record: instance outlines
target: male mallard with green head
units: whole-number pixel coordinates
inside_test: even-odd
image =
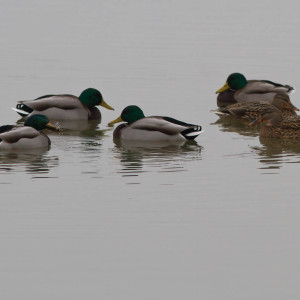
[[[217,104],[220,108],[231,104],[243,102],[255,102],[264,101],[269,102],[273,101],[274,97],[279,93],[285,98],[289,99],[288,93],[294,90],[294,88],[288,85],[284,85],[267,80],[247,80],[243,74],[237,73],[233,73],[227,77],[225,85],[216,92],[218,94],[217,100]]]
[[[102,94],[97,90],[93,88],[88,88],[81,93],[79,97],[67,94],[55,95],[48,95],[42,96],[34,100],[25,101],[21,101],[17,105],[15,110],[22,116],[30,116],[36,114],[42,114],[46,115],[49,119],[54,120],[96,120],[101,119],[101,112],[95,107],[99,105],[108,109],[113,110],[113,108],[106,103],[103,99]]]
[[[51,143],[49,138],[46,134],[40,131],[47,128],[51,130],[57,130],[57,128],[49,122],[49,119],[45,116],[40,114],[36,114],[27,118],[23,127],[17,127],[13,125],[5,125],[0,127],[0,150],[28,149],[33,149],[45,147],[49,147]]]
[[[145,117],[144,113],[138,106],[130,105],[123,110],[120,117],[109,123],[111,125],[120,122],[127,122],[120,125],[115,129],[113,135],[114,139],[118,139],[132,141],[151,141],[155,142],[164,141],[178,141],[193,140],[203,131],[201,126],[192,124],[185,123],[169,117],[153,116]]]

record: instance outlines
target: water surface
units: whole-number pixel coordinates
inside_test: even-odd
[[[47,2],[2,1],[0,34],[2,98],[0,108],[2,124],[14,124],[20,119],[10,108],[19,100],[32,99],[48,93],[70,93],[78,96],[87,87],[98,88],[115,111],[102,110],[102,124],[89,123],[62,130],[60,134],[49,133],[52,143],[52,148],[32,153],[0,153],[0,182],[1,186],[0,217],[0,299],[268,299],[299,299],[299,217],[300,213],[298,179],[300,143],[260,140],[256,129],[232,123],[223,123],[209,110],[216,109],[216,90],[222,86],[230,72],[242,72],[250,79],[268,79],[296,86],[296,92],[290,97],[298,108],[299,64],[299,11],[297,2],[253,1],[249,3],[232,0],[224,2],[163,0],[159,1],[55,1]],[[204,126],[205,132],[192,143],[188,142],[181,145],[119,145],[112,141],[113,128],[106,126],[129,104],[139,105],[147,115],[163,115]]]

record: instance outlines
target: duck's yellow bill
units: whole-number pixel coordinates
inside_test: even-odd
[[[218,90],[216,92],[217,94],[225,91],[229,89],[230,88],[227,82],[226,82],[223,87],[222,87]]]
[[[113,108],[109,105],[102,99],[101,104],[100,102],[100,106],[102,106],[110,110],[114,110],[114,108]]]
[[[118,123],[123,121],[121,117],[122,116],[119,117],[116,119],[108,123],[108,125],[114,125],[112,124]]]
[[[57,131],[59,129],[57,127],[50,123],[48,123],[44,126],[47,126],[45,127],[51,130]]]

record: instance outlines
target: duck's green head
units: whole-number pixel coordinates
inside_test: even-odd
[[[39,131],[43,129],[48,128],[52,130],[57,130],[57,128],[49,122],[49,118],[44,115],[40,114],[36,114],[27,118],[24,124],[24,126],[27,126],[32,127]]]
[[[84,105],[89,108],[99,105],[111,110],[115,110],[105,102],[103,98],[101,93],[96,89],[92,88],[89,88],[85,90],[80,94],[79,99],[83,105]]]
[[[145,117],[143,112],[139,107],[134,105],[129,105],[131,106],[128,106],[122,111],[121,116],[116,119],[113,121],[109,122],[109,126],[110,125],[123,121],[128,123],[129,124],[130,124],[136,121]]]
[[[247,85],[247,81],[244,75],[240,73],[232,73],[232,74],[228,76],[227,80],[224,86],[217,91],[216,93],[220,93],[230,89],[235,91],[241,89]]]

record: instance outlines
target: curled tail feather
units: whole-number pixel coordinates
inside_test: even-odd
[[[14,110],[20,115],[23,117],[27,116],[34,110],[32,109],[26,105],[22,103],[20,103],[16,105],[16,108],[11,108]]]

